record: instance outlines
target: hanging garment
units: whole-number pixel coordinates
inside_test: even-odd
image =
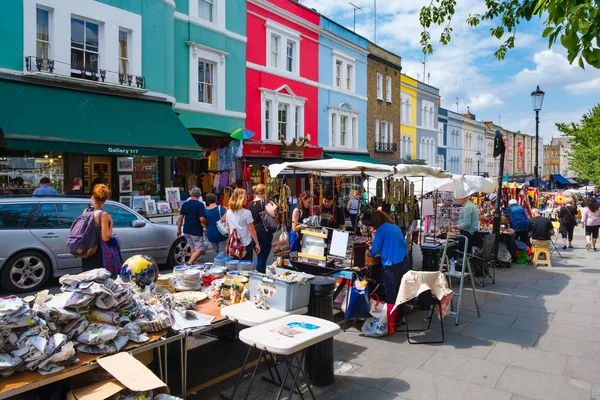
[[[220,186],[220,173],[216,173],[214,176],[213,187],[213,191],[217,193],[219,192]]]
[[[229,173],[227,172],[222,172],[220,175],[219,182],[219,186],[220,188],[224,188],[228,186],[229,180]]]
[[[202,178],[202,189],[203,193],[207,193],[212,192],[213,182],[213,177],[212,175],[207,173]]]

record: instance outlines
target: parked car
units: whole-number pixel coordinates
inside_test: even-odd
[[[22,293],[40,289],[50,277],[58,277],[66,274],[81,272],[81,259],[75,258],[66,250],[66,243],[72,223],[89,205],[89,199],[66,197],[9,197],[0,199],[0,274],[2,286],[11,293]],[[184,237],[176,238],[176,226],[152,223],[136,212],[122,204],[112,201],[107,201],[103,209],[110,214],[113,220],[114,232],[120,239],[122,255],[124,260],[135,254],[145,254],[153,257],[158,264],[179,265],[188,260],[192,252]]]

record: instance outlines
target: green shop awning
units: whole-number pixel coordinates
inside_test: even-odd
[[[324,155],[329,158],[334,158],[338,159],[369,163],[376,164],[383,164],[383,163],[370,157],[369,155],[365,154],[338,153],[329,152],[325,152]]]
[[[124,156],[143,155],[181,157],[202,157],[202,150],[181,122],[168,103],[109,95],[10,81],[0,80],[0,129],[9,149],[40,151],[55,151]]]

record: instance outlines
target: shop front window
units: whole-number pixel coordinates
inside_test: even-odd
[[[39,183],[42,178],[47,177],[51,181],[50,186],[56,189],[59,193],[63,193],[65,185],[64,176],[64,165],[62,153],[37,153],[21,157],[17,156],[0,157],[0,195],[8,196],[13,195],[31,195],[35,189],[39,187]]]
[[[135,194],[137,192],[141,195],[160,195],[159,178],[159,157],[147,156],[140,156],[138,157],[134,157],[134,170],[132,173],[132,183],[133,181],[132,189]]]

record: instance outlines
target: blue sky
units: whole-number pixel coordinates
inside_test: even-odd
[[[458,0],[455,18],[452,23],[454,31],[450,45],[434,44],[434,54],[427,58],[426,73],[430,77],[428,83],[440,89],[442,107],[456,111],[455,97],[459,97],[459,112],[464,113],[468,108],[481,120],[498,122],[507,129],[535,134],[535,123],[530,94],[538,85],[546,93],[540,117],[540,133],[546,144],[552,136],[560,136],[555,126],[555,122],[576,122],[592,107],[600,102],[600,71],[588,66],[585,71],[575,65],[571,67],[566,58],[566,51],[558,44],[549,49],[547,41],[540,36],[543,30],[542,20],[537,19],[521,24],[518,28],[515,48],[501,61],[496,60],[494,54],[501,42],[489,36],[489,30],[492,25],[487,22],[474,29],[464,23],[469,13],[483,12],[484,0]],[[403,72],[414,78],[423,79],[423,57],[419,42],[422,29],[419,24],[419,11],[423,5],[429,4],[430,0],[378,0],[377,5],[377,44],[401,56],[403,61]],[[353,9],[347,0],[300,0],[303,4],[313,8],[349,29],[353,28]],[[356,32],[373,41],[373,10],[374,0],[353,0],[352,3],[362,8],[356,15]],[[440,27],[432,28],[432,38],[439,38]]]

